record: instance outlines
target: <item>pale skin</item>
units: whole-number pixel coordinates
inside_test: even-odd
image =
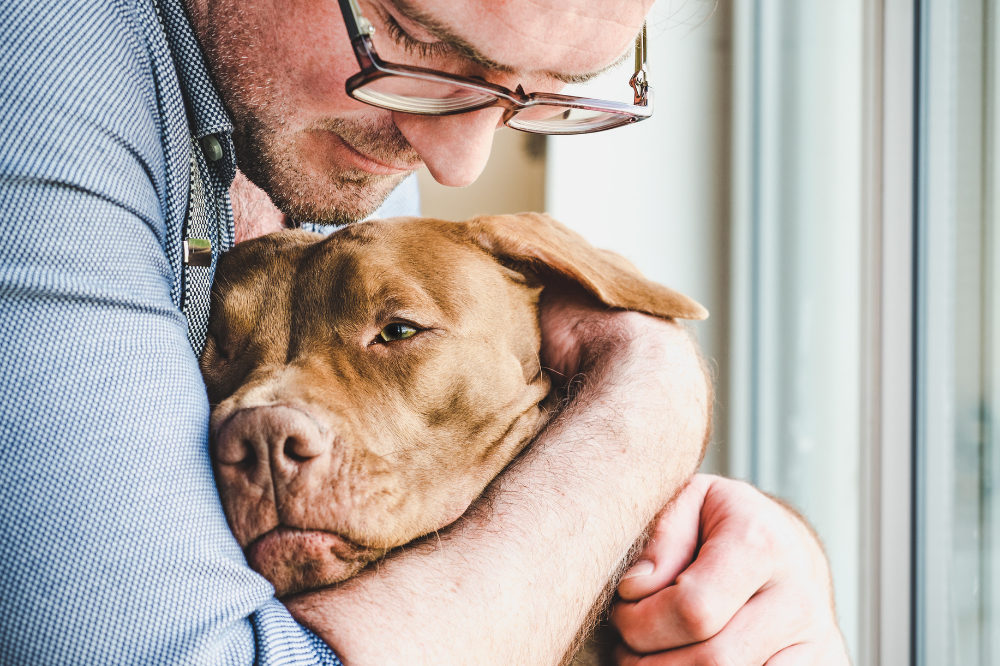
[[[667,666],[697,664],[767,664],[771,666],[850,663],[837,624],[829,568],[815,533],[795,512],[741,482],[709,475],[697,475],[672,506],[657,522],[650,542],[620,586],[612,621],[625,640],[616,655],[621,666]]]
[[[543,363],[565,377],[583,372],[583,388],[563,414],[462,520],[434,537],[401,552],[343,586],[306,594],[288,601],[292,614],[336,649],[349,666],[384,664],[556,664],[562,659],[589,610],[646,526],[657,516],[657,537],[641,556],[643,560],[623,583],[614,619],[627,644],[617,654],[622,664],[846,664],[847,660],[833,610],[828,565],[815,537],[796,515],[747,486],[694,474],[707,434],[710,390],[695,345],[680,326],[635,314],[599,311],[577,297],[548,295],[543,314]],[[425,165],[439,182],[457,187],[471,183],[484,167],[501,111],[493,109],[439,119],[394,113],[359,104],[345,95],[344,80],[357,71],[337,5],[330,0],[188,0],[192,21],[235,124],[238,159],[250,179],[239,175],[232,190],[238,240],[283,228],[288,218],[346,221],[365,216],[410,171]],[[376,26],[375,45],[384,59],[474,76],[528,91],[558,91],[565,81],[596,73],[626,52],[651,2],[584,0],[551,3],[478,0],[361,0],[361,9]],[[407,49],[390,36],[392,22],[423,47]],[[674,511],[660,511],[687,486]],[[447,45],[456,36],[464,48]]]

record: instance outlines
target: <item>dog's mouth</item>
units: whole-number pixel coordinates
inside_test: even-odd
[[[248,545],[244,551],[250,566],[274,585],[279,598],[305,591],[329,586],[352,576],[369,563],[382,555],[384,550],[362,546],[336,533],[279,526],[263,534]]]

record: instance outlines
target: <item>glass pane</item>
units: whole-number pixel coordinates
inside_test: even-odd
[[[803,511],[823,540],[833,572],[839,620],[852,654],[857,655],[860,624],[860,525],[861,289],[863,54],[863,2],[858,0],[819,3],[802,0],[758,0],[737,5],[737,83],[736,240],[734,254],[734,384],[731,413],[732,472],[786,499]]]
[[[611,131],[571,137],[548,137],[546,165],[546,210],[588,238],[595,246],[614,250],[630,259],[645,275],[695,298],[712,312],[709,320],[693,323],[709,363],[718,365],[719,401],[714,414],[714,432],[703,469],[725,473],[728,369],[728,287],[730,92],[732,3],[712,0],[657,0],[649,16],[650,66],[656,97],[653,118]],[[635,70],[631,58],[589,82],[567,86],[563,94],[630,104],[634,95],[627,82]]]
[[[997,19],[995,6],[982,0],[922,1],[919,197],[918,204],[917,520],[917,663],[929,665],[994,665],[1000,657],[1000,635],[995,611],[998,601],[998,503],[993,489],[998,477],[996,409],[1000,406],[1000,278],[997,230],[998,200],[998,104]]]

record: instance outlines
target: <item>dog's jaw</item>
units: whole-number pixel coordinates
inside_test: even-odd
[[[301,530],[284,527],[278,527],[264,534],[249,545],[245,550],[248,562],[253,569],[264,576],[275,588],[276,597],[282,598],[304,591],[329,586],[353,576],[363,567],[383,554],[383,550],[360,547],[333,533],[314,530]]]

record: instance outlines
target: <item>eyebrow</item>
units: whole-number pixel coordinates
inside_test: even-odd
[[[412,6],[408,0],[386,0],[408,19],[418,24],[443,43],[464,57],[493,71],[506,74],[518,74],[516,69],[496,61],[483,54],[479,49],[462,37],[456,34],[442,22],[423,11]],[[542,71],[544,75],[568,84],[580,84],[591,80],[619,66],[634,53],[634,41],[627,50],[612,63],[596,71],[582,74],[568,74],[552,71]]]

